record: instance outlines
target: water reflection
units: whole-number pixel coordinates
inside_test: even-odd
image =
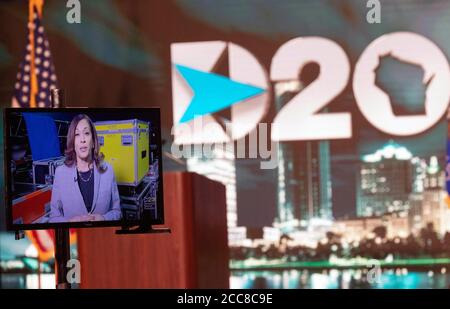
[[[276,289],[282,288],[287,289],[296,289],[300,288],[311,289],[339,289],[362,288],[393,289],[422,289],[433,288],[443,289],[450,288],[450,275],[445,268],[435,270],[419,271],[409,271],[405,268],[392,269],[380,271],[379,276],[373,275],[370,271],[365,269],[361,270],[357,269],[338,270],[336,269],[319,271],[301,270],[265,271],[232,271],[230,279],[230,288],[255,289],[271,288]]]
[[[2,274],[0,284],[1,289],[39,289],[37,288],[46,289],[55,289],[55,274],[42,274],[39,276],[36,274]]]

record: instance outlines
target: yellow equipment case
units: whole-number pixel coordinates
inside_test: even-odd
[[[105,156],[105,161],[112,165],[118,185],[137,186],[148,172],[149,168],[149,163],[150,127],[149,123],[135,119],[130,120],[110,121],[104,121],[96,122],[95,126],[99,140],[100,146],[100,150]]]

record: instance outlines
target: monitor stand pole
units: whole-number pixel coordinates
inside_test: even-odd
[[[67,264],[70,259],[70,243],[69,228],[55,228],[55,241],[54,245],[55,253],[55,262],[56,284],[56,289],[71,289],[71,285],[67,279]],[[65,107],[65,98],[63,90],[55,88],[51,90],[51,108],[60,108]]]
[[[55,228],[55,262],[56,284],[56,289],[71,289],[71,285],[67,279],[67,263],[70,259],[70,245],[69,228]]]

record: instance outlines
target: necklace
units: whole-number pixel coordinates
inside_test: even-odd
[[[78,171],[78,174],[80,178],[83,182],[89,182],[93,174],[93,169],[90,169],[90,173],[88,178],[86,179],[83,178],[81,173],[82,172]]]

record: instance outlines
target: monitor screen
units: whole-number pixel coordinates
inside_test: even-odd
[[[5,198],[7,226],[10,230],[45,229],[50,228],[67,227],[122,226],[126,227],[164,223],[161,152],[160,113],[159,108],[60,108],[56,109],[8,108],[4,110],[5,136]]]

